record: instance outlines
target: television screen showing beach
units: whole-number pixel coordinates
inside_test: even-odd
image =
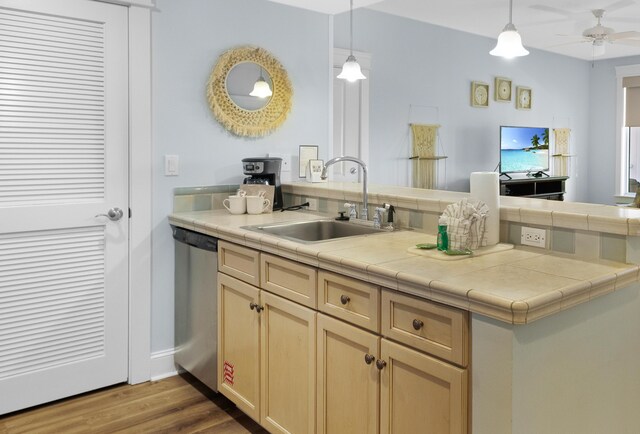
[[[503,126],[501,129],[501,150],[500,169],[502,173],[537,171],[549,169],[549,128],[521,127],[507,127]]]

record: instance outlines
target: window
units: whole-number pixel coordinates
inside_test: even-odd
[[[627,196],[635,194],[640,184],[640,65],[616,67],[617,83],[617,121],[616,125],[618,149],[617,176],[617,183],[616,194],[620,196]]]

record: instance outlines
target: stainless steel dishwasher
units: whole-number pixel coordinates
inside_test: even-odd
[[[216,238],[181,228],[172,226],[175,245],[175,362],[217,393],[217,248],[218,242]]]

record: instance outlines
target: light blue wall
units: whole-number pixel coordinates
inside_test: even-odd
[[[406,184],[410,175],[407,159],[410,149],[409,123],[434,122],[434,111],[417,106],[438,107],[441,139],[447,155],[448,190],[469,191],[469,174],[473,171],[493,171],[499,160],[499,125],[571,127],[574,151],[584,163],[589,135],[589,62],[531,49],[531,56],[512,60],[506,60],[488,55],[496,40],[368,10],[355,10],[354,15],[354,50],[372,53],[370,132],[370,177],[375,182],[389,184]],[[470,81],[489,82],[492,94],[494,76],[510,77],[515,85],[533,88],[533,108],[529,111],[515,110],[515,103],[498,103],[491,99],[489,108],[475,108],[470,105]],[[581,181],[587,177],[587,164],[575,164],[576,171],[568,185],[570,200],[588,200],[587,185]],[[349,47],[348,13],[336,16],[334,24],[335,47]]]
[[[299,145],[306,143],[326,144],[328,140],[329,72],[328,65],[330,41],[328,16],[260,0],[156,0],[157,8],[152,17],[153,129],[153,184],[152,341],[152,352],[173,348],[173,242],[166,216],[172,211],[172,192],[175,187],[239,183],[243,179],[240,159],[252,156],[265,156],[270,152],[297,154]],[[206,101],[205,85],[218,56],[228,49],[243,44],[257,45],[271,52],[287,69],[294,91],[292,112],[286,122],[276,133],[261,139],[244,139],[231,136],[215,121]],[[163,167],[165,154],[177,154],[180,158],[180,177],[164,177]]]
[[[173,348],[173,243],[166,217],[172,207],[172,192],[174,187],[239,183],[242,178],[240,160],[248,156],[263,156],[272,151],[296,155],[299,143],[320,143],[322,159],[326,156],[329,140],[330,48],[335,35],[335,47],[348,47],[348,17],[345,13],[334,18],[334,35],[329,34],[332,17],[260,0],[157,0],[157,10],[153,15],[153,186],[153,221],[152,352]],[[527,125],[572,128],[573,152],[578,155],[568,187],[570,200],[611,203],[615,152],[611,144],[615,110],[615,64],[640,63],[640,59],[591,63],[532,49],[529,57],[508,61],[487,55],[495,40],[367,10],[355,11],[354,49],[372,53],[370,133],[370,173],[372,182],[405,185],[409,179],[409,122],[434,122],[434,110],[424,107],[437,107],[442,140],[448,158],[448,189],[468,192],[469,172],[494,169],[499,159],[499,125]],[[294,88],[294,107],[287,122],[276,133],[261,139],[240,139],[226,133],[213,118],[206,101],[205,84],[218,56],[228,48],[245,44],[259,45],[273,53],[288,71]],[[477,80],[492,84],[495,76],[510,77],[515,85],[533,87],[533,110],[517,111],[514,103],[498,103],[491,99],[489,109],[472,108],[469,103],[470,81]],[[180,155],[180,177],[165,177],[163,173],[164,154]]]
[[[591,123],[589,132],[590,138],[589,158],[587,159],[589,176],[588,180],[589,192],[589,201],[598,203],[613,204],[615,191],[616,149],[616,101],[617,95],[615,66],[640,64],[640,55],[622,58],[598,61],[594,63],[591,73],[590,91],[591,97],[590,115]]]

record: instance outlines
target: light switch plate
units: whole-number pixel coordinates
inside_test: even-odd
[[[179,176],[179,155],[165,155],[165,176]]]

